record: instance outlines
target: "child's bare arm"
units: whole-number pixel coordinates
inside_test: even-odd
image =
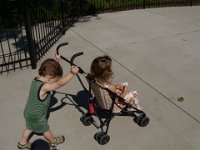
[[[109,84],[109,90],[110,90],[115,93],[118,94],[117,91],[118,93],[118,87],[119,89],[118,85],[111,84],[110,86]],[[121,104],[121,100],[117,97],[115,100],[115,102],[120,108],[124,108],[125,106],[122,102]],[[121,92],[119,96],[123,98],[126,94],[127,92],[127,87],[124,87],[122,94]]]
[[[115,93],[116,93],[122,97],[123,97],[127,94],[128,88],[128,86],[119,84],[118,85],[110,84],[108,88],[110,90]]]
[[[42,88],[41,91],[44,95],[46,92],[55,90],[63,86],[69,82],[74,76],[75,75],[77,74],[79,69],[77,68],[79,67],[73,66],[72,67],[69,73],[68,73],[64,76],[57,80],[53,82],[45,83]]]
[[[116,85],[112,84],[109,84],[108,89],[115,93],[117,92],[117,90]]]
[[[61,56],[59,52],[58,54],[56,51],[55,56],[56,61],[59,61]]]

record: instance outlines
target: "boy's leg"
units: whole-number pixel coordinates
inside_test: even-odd
[[[54,137],[54,136],[50,130],[47,131],[43,133],[43,134],[46,139],[50,142],[51,147],[55,147],[59,144],[63,143],[65,141],[65,137],[64,136],[60,136]]]
[[[30,149],[31,147],[31,145],[28,141],[29,138],[32,132],[33,131],[31,131],[27,129],[26,128],[23,132],[20,142],[19,141],[17,147],[20,149]]]
[[[23,145],[27,143],[30,136],[32,132],[33,131],[31,131],[27,129],[26,128],[23,132],[21,139],[19,143]]]
[[[51,143],[53,143],[55,141],[55,137],[54,136],[50,130],[47,131],[43,133],[43,134],[46,139]]]

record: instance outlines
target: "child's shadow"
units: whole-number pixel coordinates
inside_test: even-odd
[[[32,144],[31,150],[50,150],[50,146],[48,142],[42,139],[39,139],[35,140]]]

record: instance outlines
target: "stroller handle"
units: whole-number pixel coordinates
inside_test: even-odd
[[[72,66],[72,65],[76,65],[79,69],[79,73],[84,74],[86,77],[86,74],[81,67],[80,67],[75,64],[74,63],[75,58],[79,56],[85,54],[83,52],[79,52],[75,54],[70,58],[72,59],[69,60],[61,55],[60,57],[62,57],[60,58],[66,61]],[[59,49],[64,46],[69,44],[67,43],[69,42],[65,42],[60,44],[56,47],[56,53],[59,54]]]
[[[79,52],[75,54],[71,57],[70,61],[71,63],[72,66],[74,63],[74,59],[79,56],[85,54],[83,52]]]
[[[71,66],[74,65],[76,65],[79,69],[79,73],[83,74],[83,75],[87,76],[87,75],[83,70],[83,69],[75,64],[74,63],[75,58],[79,56],[85,54],[82,52],[77,52],[79,53],[74,54],[71,58],[69,62]],[[62,55],[61,58],[63,59]],[[65,60],[66,60],[66,59],[65,58]]]
[[[66,42],[59,44],[56,49],[56,53],[59,54],[59,49],[64,46],[69,44],[67,43],[69,42]]]

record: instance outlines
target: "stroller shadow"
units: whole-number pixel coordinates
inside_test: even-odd
[[[81,91],[80,91],[75,95],[59,92],[56,91],[56,93],[60,94],[64,94],[64,96],[61,100],[62,105],[58,106],[59,107],[63,107],[65,105],[70,105],[75,107],[82,115],[82,116],[87,114],[88,109],[89,110],[88,106],[89,108],[89,102],[88,102],[90,95],[89,91],[86,89]],[[98,117],[106,119],[105,118],[111,117],[110,116],[110,111],[108,110],[103,110],[98,107],[96,107],[97,111],[96,112],[98,116]],[[67,102],[68,101],[70,102]]]
[[[70,105],[75,106],[75,108],[79,110],[82,113],[84,113],[82,109],[81,108],[81,107],[87,110],[88,110],[88,102],[89,94],[88,96],[89,91],[85,90],[84,90],[77,92],[77,95],[69,94],[70,93],[65,93],[57,91],[53,91],[53,93],[51,97],[50,104],[46,118],[47,118],[47,121],[50,116],[50,112],[51,113],[58,110],[63,108],[66,105]],[[55,96],[55,94],[61,94],[65,96],[61,98],[61,100],[58,100]],[[59,105],[55,106],[59,101],[61,101],[61,103]]]
[[[79,91],[75,97],[73,99],[79,107],[81,107],[88,110],[88,105],[89,93],[88,95],[89,91],[85,90],[81,90],[83,91]]]
[[[86,113],[83,111],[88,110],[88,97],[89,99],[88,91],[86,90],[81,90],[83,91],[79,91],[76,95],[55,91],[56,94],[63,94],[64,96],[61,100],[61,104],[59,106],[55,107],[50,107],[49,112],[52,112],[57,110],[60,109],[66,105],[70,105],[75,107],[81,114],[82,114]]]
[[[50,113],[58,110],[65,106],[65,104],[61,103],[61,104],[55,107],[52,107],[58,103],[58,100],[55,96],[55,91],[53,91],[51,98],[50,103],[47,114],[46,119],[47,117],[47,121],[49,119],[50,115]]]

